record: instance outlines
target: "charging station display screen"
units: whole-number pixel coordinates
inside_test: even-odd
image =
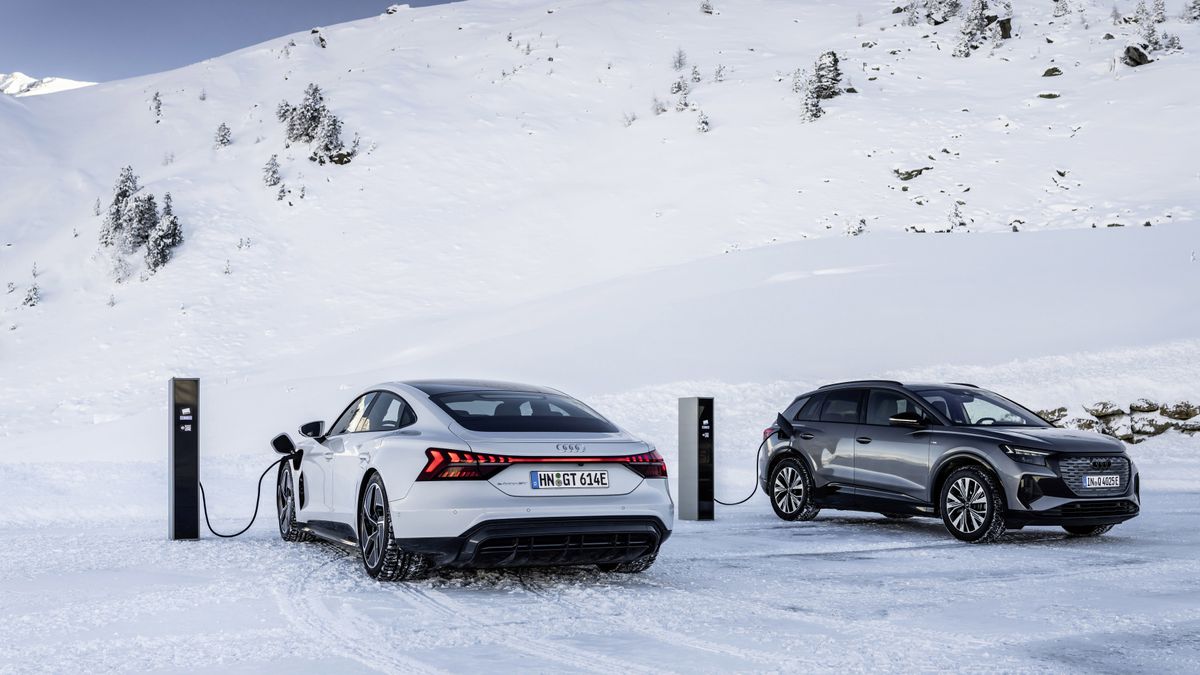
[[[698,520],[711,520],[714,516],[714,406],[713,398],[699,398],[697,420],[697,464],[697,500]]]

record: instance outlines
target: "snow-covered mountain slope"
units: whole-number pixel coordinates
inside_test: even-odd
[[[41,95],[91,86],[96,83],[80,81],[57,77],[36,78],[20,72],[7,73],[0,73],[0,93],[17,97]]]
[[[909,26],[884,2],[729,2],[704,15],[693,0],[661,2],[469,0],[385,15],[274,40],[182,69],[43,97],[0,100],[0,286],[14,284],[0,299],[0,431],[6,455],[64,440],[105,439],[70,452],[118,449],[142,455],[157,452],[163,382],[172,375],[201,374],[230,413],[263,406],[237,433],[250,439],[340,402],[348,389],[372,379],[438,374],[533,378],[586,394],[716,378],[727,383],[791,381],[961,364],[990,364],[1090,350],[1150,348],[1195,336],[1198,186],[1200,25],[1168,22],[1185,47],[1135,69],[1114,61],[1135,28],[1110,25],[1108,6],[1082,4],[1081,16],[1055,20],[1048,3],[1015,3],[1015,37],[963,59],[951,57],[959,23]],[[166,268],[143,280],[111,281],[107,255],[98,255],[96,199],[106,206],[119,168],[131,164],[149,193],[172,192],[186,241]],[[309,82],[317,83],[361,150],[349,166],[315,165],[304,143],[287,147],[274,109],[282,99],[297,103]],[[791,74],[834,49],[855,92],[826,102],[823,118],[803,124]],[[678,112],[668,88],[695,65],[701,82],[689,82],[692,108]],[[278,154],[288,199],[262,184],[262,166]],[[938,234],[957,203],[971,233]],[[213,147],[219,124],[232,128],[232,145]],[[23,307],[26,288],[37,281],[42,302]],[[695,129],[701,109],[712,123],[708,134]],[[686,51],[687,67],[671,68],[677,49]],[[652,114],[654,97],[668,102],[668,112]],[[969,318],[970,331],[940,323]],[[1200,352],[1185,340],[1185,361]],[[896,171],[924,170],[906,181]]]

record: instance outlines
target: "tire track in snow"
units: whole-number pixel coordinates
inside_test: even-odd
[[[441,673],[448,672],[405,655],[384,651],[391,643],[384,631],[366,617],[360,614],[349,620],[333,614],[320,600],[318,583],[323,575],[336,570],[336,566],[357,556],[338,549],[318,544],[341,555],[327,560],[308,572],[300,575],[282,592],[276,592],[281,612],[292,626],[317,637],[323,638],[333,635],[353,635],[362,638],[361,642],[379,648],[372,652],[364,652],[338,647],[337,654],[355,661],[369,668],[386,673],[408,672]]]

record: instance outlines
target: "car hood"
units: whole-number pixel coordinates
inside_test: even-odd
[[[1020,428],[1007,427],[989,428],[960,428],[952,428],[956,434],[992,440],[998,443],[1004,443],[1041,450],[1066,453],[1106,453],[1123,452],[1126,448],[1121,441],[1098,433],[1049,427],[1045,428],[1038,427]]]

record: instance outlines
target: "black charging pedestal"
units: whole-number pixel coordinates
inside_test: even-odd
[[[712,520],[714,516],[714,400],[710,397],[679,398],[679,518],[686,520]]]
[[[199,476],[199,380],[192,378],[174,378],[169,381],[168,496],[168,537],[173,540],[194,540],[199,538],[200,513]]]

